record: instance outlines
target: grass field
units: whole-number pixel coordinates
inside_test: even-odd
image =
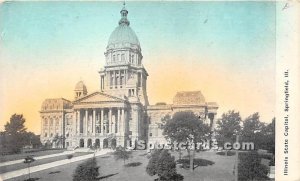
[[[35,152],[29,153],[24,153],[8,155],[2,156],[4,155],[0,155],[0,162],[3,162],[15,160],[23,159],[27,156],[33,155],[34,157],[47,155],[61,153],[67,150],[65,149],[59,149],[57,150],[47,150]]]
[[[148,159],[146,155],[146,151],[134,151],[132,157],[124,164],[135,163],[130,166],[124,166],[122,160],[115,160],[113,156],[109,154],[97,157],[97,162],[101,169],[99,169],[101,178],[100,180],[111,181],[119,180],[124,181],[130,181],[134,180],[139,181],[151,181],[156,178],[149,176],[146,172],[146,168],[148,161]],[[218,155],[214,152],[201,152],[196,154],[196,158],[206,159],[214,163],[211,165],[205,166],[201,166],[197,167],[193,173],[188,170],[181,168],[177,168],[177,171],[184,176],[184,180],[191,181],[229,181],[234,180],[233,172],[234,164],[234,156],[222,156]],[[72,175],[77,165],[84,161],[79,161],[49,169],[34,173],[31,174],[34,179],[41,181],[53,181],[72,180]],[[10,179],[10,181],[14,180],[18,181],[26,179],[28,175],[25,175],[17,178]],[[177,152],[172,154],[178,158]]]
[[[67,159],[67,155],[62,155],[60,156],[52,157],[39,160],[37,160],[31,163],[30,165],[33,166],[39,165],[52,162],[61,160],[66,159]],[[0,174],[6,172],[12,171],[20,169],[27,168],[27,164],[21,163],[16,163],[18,164],[14,164],[3,167],[0,167]],[[82,152],[78,152],[73,154],[72,153],[73,157],[75,157],[80,156],[88,154],[92,154],[94,153]]]

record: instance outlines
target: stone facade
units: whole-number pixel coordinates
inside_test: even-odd
[[[121,18],[119,22],[119,26],[114,30],[109,39],[105,54],[105,67],[99,71],[100,81],[100,87],[99,91],[89,93],[83,81],[79,81],[75,86],[74,93],[74,100],[70,101],[65,99],[46,99],[43,103],[40,113],[42,126],[41,131],[41,143],[48,144],[53,147],[89,147],[93,145],[102,148],[111,148],[119,145],[123,146],[127,146],[127,141],[132,142],[139,140],[145,140],[151,142],[163,142],[165,141],[160,128],[162,118],[167,115],[172,116],[174,112],[190,110],[194,112],[206,121],[213,129],[214,125],[214,118],[217,112],[218,106],[216,103],[205,102],[204,97],[200,91],[184,92],[178,92],[175,96],[172,104],[159,103],[155,105],[149,105],[147,93],[147,80],[148,74],[142,63],[143,58],[139,41],[135,33],[130,27],[130,23],[127,18],[128,11],[124,7],[121,11]]]

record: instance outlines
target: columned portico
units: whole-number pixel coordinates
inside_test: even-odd
[[[79,99],[74,102],[74,109],[76,113],[76,125],[75,129],[76,131],[74,136],[76,137],[78,147],[84,145],[84,147],[92,146],[96,146],[101,148],[106,147],[111,147],[120,145],[124,146],[127,134],[126,129],[126,121],[125,114],[129,108],[127,101],[116,97],[110,96],[100,92],[96,92],[90,95]]]

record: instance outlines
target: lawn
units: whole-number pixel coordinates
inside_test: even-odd
[[[24,153],[8,155],[0,155],[0,162],[3,162],[15,160],[23,159],[27,156],[33,155],[34,157],[47,155],[61,153],[67,150],[65,149],[59,149],[57,150],[47,150],[35,152],[28,153]]]
[[[151,177],[145,172],[148,161],[146,151],[135,151],[130,159],[126,161],[125,166],[123,164],[123,160],[115,160],[113,155],[109,154],[97,157],[97,162],[100,167],[100,172],[101,180],[110,181],[120,180],[125,181],[130,181],[134,180],[139,181],[153,181],[155,177]],[[196,154],[196,158],[199,160],[207,160],[211,162],[205,166],[198,166],[193,173],[186,169],[177,167],[177,171],[184,176],[184,180],[191,181],[213,181],[227,181],[234,180],[234,177],[232,173],[234,166],[234,161],[233,157],[229,156],[227,157],[218,155],[214,152],[201,152]],[[51,181],[56,180],[72,180],[72,175],[77,165],[84,161],[80,161],[72,163],[45,170],[31,174],[33,178],[36,178],[36,180]],[[25,179],[26,175],[16,178],[9,180],[13,180],[20,181]],[[178,159],[178,154],[174,151],[173,155]]]
[[[66,159],[67,159],[67,155],[62,155],[60,156],[52,157],[39,160],[37,160],[31,163],[30,165],[33,166],[39,165],[52,162],[61,160]],[[3,173],[7,172],[21,169],[26,168],[27,168],[27,164],[21,163],[16,163],[18,164],[7,165],[9,166],[0,167],[0,174]],[[72,153],[73,157],[75,157],[80,156],[88,154],[92,154],[93,153],[83,152],[78,152],[73,154]]]

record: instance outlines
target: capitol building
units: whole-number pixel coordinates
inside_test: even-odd
[[[128,12],[125,7],[120,11],[121,17],[116,28],[111,34],[105,52],[105,66],[99,71],[100,89],[90,93],[83,81],[79,81],[75,86],[74,91],[74,100],[68,100],[63,98],[53,99],[45,99],[42,104],[40,112],[41,124],[41,142],[46,145],[53,147],[75,148],[80,147],[87,148],[93,146],[100,148],[113,148],[120,145],[127,146],[128,141],[132,143],[138,140],[144,140],[151,143],[160,142],[165,142],[165,138],[162,134],[161,126],[162,120],[166,115],[172,116],[175,112],[182,111],[192,111],[201,118],[213,129],[218,106],[215,102],[207,102],[200,91],[192,91],[174,92],[173,104],[167,104],[162,102],[154,105],[149,104],[147,93],[147,78],[150,76],[143,65],[143,57],[140,43],[127,18]]]

